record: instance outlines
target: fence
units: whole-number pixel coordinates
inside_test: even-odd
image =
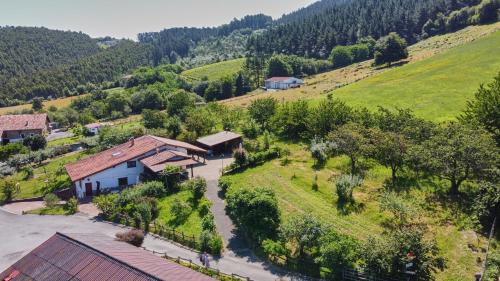
[[[342,276],[344,281],[404,281],[408,280],[403,277],[399,278],[391,277],[386,277],[378,276],[370,274],[361,270],[349,269],[344,269],[343,272]]]
[[[202,266],[193,262],[192,259],[187,259],[180,257],[174,257],[170,256],[165,252],[163,253],[157,252],[153,250],[149,250],[144,247],[141,247],[145,250],[151,252],[156,255],[160,255],[165,259],[175,262],[179,264],[190,268],[194,270],[219,280],[226,281],[252,281],[251,277],[242,276],[237,274],[231,273],[227,273],[223,272],[218,269]]]
[[[199,240],[193,235],[187,235],[184,233],[160,224],[155,221],[155,222],[149,225],[149,232],[157,235],[161,237],[178,243],[189,248],[200,251],[201,250],[201,244]],[[126,215],[115,215],[114,219],[112,219],[113,222],[125,225],[126,226],[132,226],[138,228],[144,228],[143,224]],[[138,222],[141,225],[137,225]]]
[[[276,265],[284,268],[291,271],[296,272],[307,275],[311,277],[318,278],[321,276],[321,267],[317,264],[310,260],[304,259],[299,259],[286,256],[269,256],[268,259],[271,262]]]

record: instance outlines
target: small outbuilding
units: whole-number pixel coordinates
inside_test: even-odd
[[[209,154],[218,153],[231,153],[235,149],[239,147],[242,143],[242,136],[233,132],[228,131],[224,131],[218,133],[202,137],[197,140],[197,144],[202,148],[208,150]]]
[[[300,79],[293,77],[271,77],[265,81],[265,88],[268,90],[283,90],[293,88],[297,88],[301,87],[304,83],[304,81]]]

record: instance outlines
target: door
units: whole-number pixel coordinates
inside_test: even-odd
[[[86,196],[90,196],[94,195],[92,193],[92,183],[85,183],[85,194]]]
[[[122,178],[119,178],[118,180],[118,184],[120,188],[124,188],[128,186],[128,178],[126,177]]]

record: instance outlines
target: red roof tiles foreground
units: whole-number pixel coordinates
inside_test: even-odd
[[[46,130],[47,128],[47,123],[48,119],[47,114],[23,114],[21,115],[4,115],[0,116],[0,131],[10,131],[29,130],[33,130],[37,129]]]
[[[107,169],[138,157],[148,152],[167,146],[171,146],[184,148],[188,150],[194,150],[200,152],[206,152],[205,150],[184,142],[146,135],[104,151],[65,166],[69,176],[73,182],[95,174]]]
[[[146,251],[123,242],[119,242],[109,237],[98,234],[65,234],[57,233],[34,250],[0,274],[0,280],[19,281],[24,280],[47,281],[67,281],[71,280],[92,281],[104,281],[108,280],[125,281],[131,280],[138,281],[170,280],[183,281],[214,281],[214,279],[170,261],[164,259]]]

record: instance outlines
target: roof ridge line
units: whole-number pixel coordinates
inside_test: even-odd
[[[125,265],[134,270],[144,274],[156,280],[162,280],[149,273],[146,272],[133,266],[128,263],[118,259],[108,254],[107,254],[100,250],[96,249],[96,248],[77,240],[65,234],[56,231],[56,235],[62,236],[64,238],[72,241],[73,242],[81,245],[88,248],[117,262]],[[135,246],[129,245],[133,248]],[[121,243],[125,243],[127,242],[123,242]]]

